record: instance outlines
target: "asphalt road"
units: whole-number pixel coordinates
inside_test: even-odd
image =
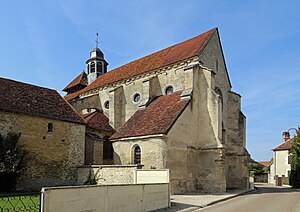
[[[255,186],[259,189],[252,193],[250,193],[231,199],[227,201],[216,204],[196,211],[203,212],[300,212],[300,189],[295,189],[284,187],[277,187],[266,184],[262,184]]]

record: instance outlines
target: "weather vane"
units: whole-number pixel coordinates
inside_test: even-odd
[[[96,44],[96,48],[98,48],[99,41],[98,40],[98,33],[96,33],[96,42],[95,40]]]

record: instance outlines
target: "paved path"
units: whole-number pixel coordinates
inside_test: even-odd
[[[250,191],[248,190],[232,190],[224,193],[212,194],[196,193],[181,195],[172,195],[171,198],[171,208],[169,208],[157,210],[159,212],[173,212],[178,211],[183,212],[194,211],[200,208],[207,207],[207,205],[230,198],[234,197],[241,194]]]
[[[286,187],[277,187],[266,184],[259,184],[255,186],[259,189],[255,192],[249,193],[229,200],[224,202],[219,203],[205,208],[196,210],[196,211],[203,212],[241,212],[239,211],[246,212],[300,212],[300,189],[294,189]]]

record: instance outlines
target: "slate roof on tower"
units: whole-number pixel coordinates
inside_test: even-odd
[[[95,111],[90,113],[84,114],[82,116],[84,120],[85,121],[86,121],[88,126],[92,128],[97,130],[109,132],[113,132],[114,134],[115,130],[109,125],[109,119],[101,112],[97,110]]]
[[[153,70],[171,65],[177,62],[191,58],[196,56],[200,54],[206,46],[209,41],[215,32],[217,32],[217,28],[214,28],[200,35],[185,41],[169,47],[144,57],[126,64],[108,72],[105,74],[100,76],[91,84],[85,88],[79,91],[65,96],[65,100],[71,100],[75,98],[80,94],[87,92],[94,89],[108,85],[112,83],[116,82],[139,75],[145,73],[149,72]]]
[[[116,133],[112,135],[111,140],[122,138],[131,137],[162,134],[167,134],[168,132],[189,103],[189,100],[180,100],[181,92],[177,92],[169,95],[160,96],[153,100],[146,108],[138,110],[133,115]]]
[[[56,119],[64,121],[73,122],[82,124],[86,124],[85,123],[78,113],[74,110],[70,104],[61,97],[59,93],[55,90],[50,89],[33,85],[12,80],[0,77],[0,110],[12,112],[21,113],[44,117]]]

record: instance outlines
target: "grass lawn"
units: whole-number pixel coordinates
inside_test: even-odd
[[[0,192],[0,212],[9,211],[39,211],[40,201],[40,195],[38,194],[1,194]]]

